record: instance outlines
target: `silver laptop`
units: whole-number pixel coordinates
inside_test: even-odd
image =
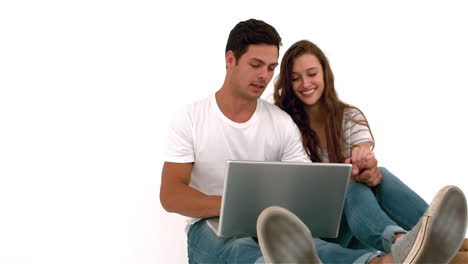
[[[351,164],[278,162],[264,161],[227,161],[226,168],[226,175],[222,200],[220,219],[210,219],[206,222],[216,235],[220,237],[240,237],[245,236],[256,237],[256,224],[259,214],[266,208],[272,206],[280,206],[286,208],[298,216],[310,229],[314,237],[331,238],[337,238],[343,209],[345,196],[351,171]]]

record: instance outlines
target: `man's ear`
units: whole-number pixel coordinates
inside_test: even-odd
[[[236,64],[236,59],[233,51],[229,50],[226,54],[225,56],[226,64],[226,68],[229,68]]]

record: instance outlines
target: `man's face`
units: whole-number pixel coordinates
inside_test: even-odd
[[[275,45],[261,44],[256,45],[249,45],[246,53],[245,53],[236,61],[233,54],[230,50],[225,57],[227,57],[228,71],[231,71],[231,85],[235,93],[241,97],[248,100],[257,100],[262,94],[266,87],[273,77],[274,71],[278,64],[278,49]]]

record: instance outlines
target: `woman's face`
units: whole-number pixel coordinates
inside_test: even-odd
[[[323,93],[324,89],[324,82],[323,69],[317,57],[309,53],[298,56],[293,62],[292,77],[292,84],[293,90],[296,95],[305,105],[310,106],[315,105],[319,100]]]

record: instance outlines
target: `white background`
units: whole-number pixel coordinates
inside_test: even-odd
[[[220,88],[224,77],[224,50],[228,34],[237,22],[254,17],[272,24],[284,39],[279,58],[291,44],[300,39],[308,39],[319,45],[329,58],[336,77],[336,86],[342,99],[361,108],[369,119],[376,141],[376,153],[382,166],[386,166],[429,202],[440,187],[453,183],[468,192],[466,165],[467,141],[465,137],[468,46],[466,30],[468,23],[467,8],[459,1],[232,1],[228,2],[182,1],[88,1],[15,1],[0,2],[0,263],[185,263],[186,259],[183,217],[162,211],[159,201],[159,185],[168,123],[176,109],[182,104],[204,97]],[[270,85],[264,97],[268,98],[272,91]]]

